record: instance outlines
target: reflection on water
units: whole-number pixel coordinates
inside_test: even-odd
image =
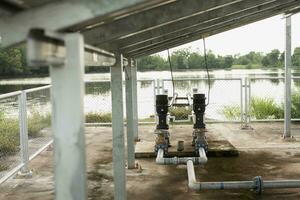
[[[275,70],[218,70],[211,73],[211,78],[236,78],[251,77],[253,78],[268,77],[273,79],[251,79],[251,95],[266,98],[273,98],[276,103],[283,103],[284,85],[283,79],[277,79],[282,76],[282,70],[277,69]],[[214,119],[224,120],[224,116],[220,113],[225,105],[235,105],[239,106],[241,102],[241,84],[240,80],[211,80],[210,104],[207,108],[206,117]],[[108,74],[98,74],[96,75],[86,75],[85,79],[88,81],[85,86],[86,94],[84,98],[84,108],[86,113],[91,112],[103,112],[101,113],[111,112],[111,88],[109,80],[103,82],[103,79],[107,79]],[[154,114],[154,93],[153,82],[148,79],[170,79],[170,72],[139,72],[138,75],[139,80],[137,84],[138,94],[138,112],[140,118],[147,118]],[[179,80],[175,81],[175,91],[181,96],[185,96],[188,92],[192,92],[193,88],[197,88],[199,92],[202,92],[208,95],[208,81],[202,79],[206,77],[206,71],[194,71],[190,72],[174,72],[175,79],[186,78],[199,78],[199,80]],[[27,79],[23,82],[20,80],[14,80],[14,84],[5,84],[8,80],[4,80],[0,81],[0,93],[4,93],[36,87],[44,85],[47,78],[34,79]],[[28,104],[31,109],[46,110],[50,111],[50,97],[49,92],[36,92],[28,94]],[[1,109],[12,107],[16,108],[17,104],[17,99],[9,101],[1,101]],[[300,79],[296,79],[292,82],[293,92],[300,92]],[[169,96],[172,96],[172,81],[164,81],[164,88],[168,90]],[[299,73],[294,71],[294,75]],[[91,80],[97,80],[93,83]],[[125,92],[124,94],[124,103],[125,101]]]
[[[110,92],[111,88],[110,86],[110,82],[89,82],[85,84],[85,90],[86,94],[90,94],[97,95],[101,94],[104,95]]]

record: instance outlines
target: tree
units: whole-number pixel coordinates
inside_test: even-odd
[[[205,67],[204,64],[204,57],[199,54],[194,52],[193,54],[192,52],[188,58],[188,65],[190,69],[203,69]]]
[[[293,66],[295,66],[300,67],[300,47],[296,47],[294,50],[292,58],[292,62]]]
[[[141,58],[137,60],[138,66],[138,70],[142,71],[151,70],[163,70],[168,68],[168,64],[167,64],[165,59],[158,55],[154,55],[150,56],[146,56]]]
[[[188,49],[183,49],[181,50],[177,50],[172,53],[171,58],[172,66],[174,66],[174,69],[187,69],[189,68],[188,63],[188,58],[190,55],[190,53]]]

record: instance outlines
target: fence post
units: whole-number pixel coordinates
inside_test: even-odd
[[[28,142],[28,131],[27,118],[26,99],[27,99],[25,90],[24,92],[23,90],[22,93],[18,96],[19,110],[19,118],[20,138],[20,150],[22,163],[25,165],[20,169],[19,175],[24,176],[30,176],[32,173],[29,168],[28,165],[29,161]]]
[[[240,114],[241,122],[241,126],[243,126],[244,120],[244,110],[243,105],[244,107],[243,102],[243,80],[241,77],[240,82]]]
[[[241,128],[244,129],[251,129],[251,126],[249,125],[250,119],[249,111],[250,95],[250,83],[248,78],[246,77],[244,80],[244,97],[245,95],[244,104],[245,107],[244,112],[244,123]]]

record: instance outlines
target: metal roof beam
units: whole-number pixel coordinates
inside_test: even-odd
[[[122,40],[124,41],[118,42],[120,51],[126,53],[143,48],[157,44],[169,39],[175,38],[179,36],[197,31],[204,30],[216,24],[222,23],[234,18],[238,18],[253,13],[262,12],[280,5],[288,4],[289,3],[294,2],[294,0],[268,0],[264,1],[260,0],[245,0],[245,1],[237,3],[231,6],[228,6],[213,10],[207,13],[203,13],[194,17],[184,20],[179,23],[175,23],[147,32],[148,34],[135,35],[137,36]]]
[[[132,52],[126,56],[129,56],[135,58],[153,54],[164,50],[182,45],[191,42],[198,40],[204,37],[213,35],[230,30],[235,28],[255,22],[264,19],[283,13],[287,12],[291,9],[296,8],[294,7],[300,6],[300,1],[296,1],[292,4],[282,6],[278,6],[269,11],[261,12],[256,14],[246,15],[242,17],[233,19],[223,23],[212,26],[208,29],[195,32],[186,34],[179,37],[171,40],[165,41],[152,47],[146,47],[145,49],[141,49],[135,52]]]
[[[108,42],[117,39],[128,37],[140,33],[144,31],[148,31],[152,29],[160,27],[169,23],[179,21],[183,19],[202,12],[206,12],[212,9],[243,0],[209,0],[211,1],[203,0],[178,0],[178,1],[155,8],[131,15],[109,23],[101,25],[90,30],[84,31],[83,34],[87,43],[94,45],[101,46],[101,43]]]
[[[31,28],[41,28],[54,31],[63,30],[69,27],[83,23],[86,23],[90,20],[97,20],[97,22],[101,22],[103,20],[125,14],[152,5],[154,5],[160,2],[164,2],[164,0],[108,0],[78,1],[80,0],[62,0],[60,1],[47,4],[20,12],[12,16],[4,17],[0,18],[0,33],[2,40],[1,47],[6,47],[25,41],[28,33]]]

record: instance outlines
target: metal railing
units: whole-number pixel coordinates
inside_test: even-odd
[[[0,109],[1,114],[0,118],[1,122],[0,124],[1,128],[0,137],[0,152],[1,156],[0,161],[0,184],[2,183],[19,171],[21,175],[25,175],[30,174],[30,170],[28,166],[28,162],[49,146],[53,142],[51,134],[51,131],[45,131],[45,129],[51,126],[49,117],[45,122],[45,114],[40,113],[41,106],[37,112],[33,110],[38,105],[48,105],[45,102],[41,104],[41,99],[45,97],[35,95],[35,97],[29,97],[34,93],[43,93],[47,90],[50,94],[50,85],[41,87],[9,93],[0,95],[1,105]],[[31,106],[27,105],[30,100]],[[50,106],[49,97],[48,99],[48,103]]]

